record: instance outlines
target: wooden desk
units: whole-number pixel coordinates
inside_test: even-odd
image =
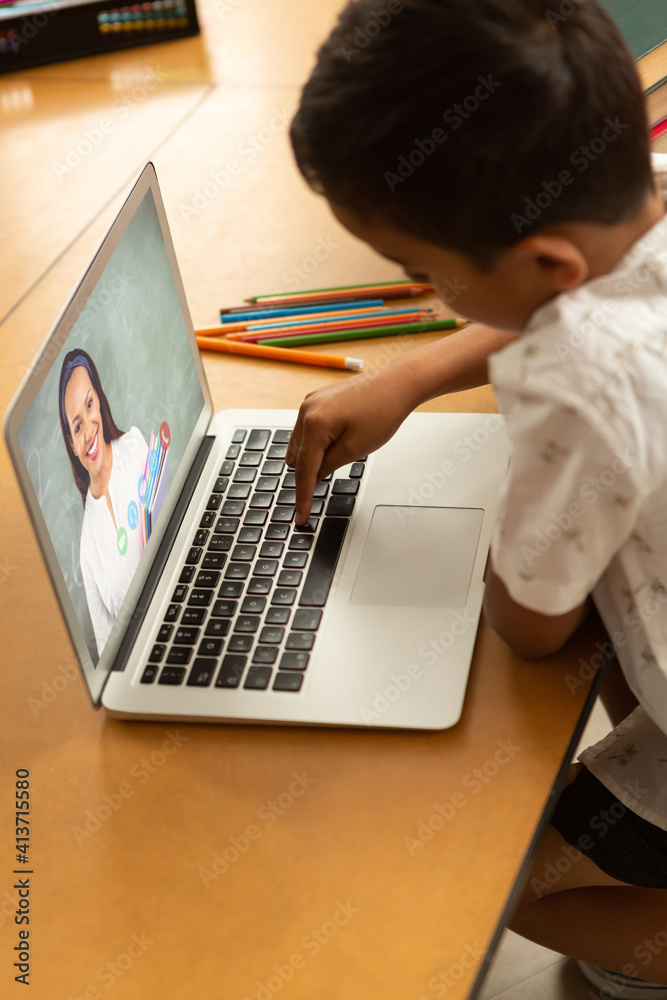
[[[31,996],[39,1000],[114,997],[124,1000],[266,1000],[277,995],[294,1000],[416,1000],[441,995],[464,1000],[478,975],[581,714],[588,689],[586,666],[598,637],[590,630],[559,657],[535,666],[515,659],[486,625],[480,631],[463,718],[452,730],[435,734],[119,723],[91,710],[2,444],[0,448],[0,580],[2,803],[0,807],[0,979],[3,997],[23,996],[11,964],[19,927],[15,925],[13,781],[16,768],[30,768],[32,788]],[[155,160],[196,325],[213,322],[219,306],[256,292],[387,278],[399,272],[344,233],[295,173],[283,123],[295,106],[315,48],[332,22],[340,0],[203,4],[203,38],[33,70],[19,77],[1,77],[3,210],[0,232],[0,402],[2,411],[145,157]],[[217,406],[297,407],[308,389],[346,374],[211,355],[204,361]],[[428,404],[431,409],[495,410],[492,391],[485,388]],[[370,368],[417,343],[391,340],[354,345]],[[226,186],[222,172],[231,158],[243,158],[242,173]],[[261,132],[266,140],[253,158],[240,152],[245,141]],[[220,189],[196,199],[214,174]],[[87,138],[98,127],[104,136],[96,146]]]

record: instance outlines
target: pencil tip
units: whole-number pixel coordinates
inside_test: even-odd
[[[364,366],[364,362],[362,359],[347,357],[345,360],[345,367],[350,370],[355,371],[359,371],[363,370]]]

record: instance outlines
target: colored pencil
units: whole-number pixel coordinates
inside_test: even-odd
[[[411,312],[393,317],[379,317],[375,319],[355,320],[344,320],[334,323],[320,323],[311,326],[303,325],[281,328],[255,329],[229,334],[227,338],[234,341],[255,342],[269,338],[277,340],[300,335],[316,335],[341,331],[363,331],[377,327],[398,326],[427,321],[419,312]]]
[[[651,126],[649,133],[649,138],[651,143],[667,133],[667,115]]]
[[[395,281],[391,282],[339,287],[327,289],[314,289],[296,293],[281,293],[270,295],[254,296],[246,300],[251,303],[264,305],[270,303],[287,304],[304,304],[311,302],[339,300],[345,297],[350,299],[373,295],[380,295],[384,298],[394,298],[413,297],[435,290],[434,285],[409,281]]]
[[[445,319],[416,323],[388,325],[389,326],[317,334],[311,333],[298,336],[277,338],[265,337],[257,342],[262,345],[268,345],[279,342],[283,347],[287,348],[338,341],[364,339],[402,334],[422,333],[440,330],[453,330],[467,324],[467,320],[462,322],[456,319]]]
[[[364,366],[363,360],[349,357],[327,355],[286,349],[270,346],[264,346],[229,341],[225,339],[215,339],[204,337],[197,337],[197,342],[200,348],[231,354],[235,354],[272,360],[278,360],[320,366],[347,369],[353,371],[361,371]]]
[[[243,320],[270,318],[286,315],[290,315],[320,311],[336,311],[354,307],[358,309],[380,307],[384,305],[383,299],[379,298],[374,299],[348,300],[326,304],[316,304],[290,307],[286,306],[267,304],[264,308],[259,308],[249,305],[238,307],[222,308],[220,312],[222,323]]]
[[[245,329],[235,330],[236,324],[232,324],[218,328],[225,334],[236,339],[246,335],[263,334],[267,336],[293,332],[322,332],[340,327],[358,326],[362,328],[367,325],[392,324],[397,322],[430,321],[437,318],[436,314],[414,307],[394,311],[389,310],[378,313],[347,314],[306,319],[297,317],[291,320],[268,324],[263,321],[246,325]]]
[[[364,310],[360,311],[348,310],[334,314],[322,313],[312,314],[308,316],[285,318],[274,322],[260,321],[248,323],[249,328],[254,330],[265,329],[282,329],[290,327],[305,326],[355,321],[363,322],[386,318],[393,321],[393,318],[408,315],[421,315],[428,316],[436,312],[432,309],[425,309],[414,305],[397,308],[385,308],[378,310]]]
[[[245,332],[299,328],[354,320],[360,323],[370,320],[385,317],[391,322],[395,316],[424,316],[435,315],[435,310],[420,308],[415,305],[392,309],[374,308],[360,311],[354,310],[346,310],[333,313],[313,313],[301,316],[282,317],[274,322],[265,319],[223,323],[218,326],[197,329],[197,333],[204,336],[215,336],[235,334]]]

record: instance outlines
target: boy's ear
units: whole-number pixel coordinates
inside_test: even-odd
[[[568,291],[577,287],[587,280],[589,273],[589,266],[586,257],[576,244],[563,236],[541,232],[524,238],[512,247],[512,251],[517,255],[517,261],[550,289],[557,293]]]

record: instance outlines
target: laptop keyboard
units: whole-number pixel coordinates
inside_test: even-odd
[[[304,526],[294,526],[295,474],[284,463],[290,430],[237,430],[215,481],[176,586],[141,677],[141,683],[290,692],[299,692],[312,654],[331,583],[365,467],[364,460],[351,464],[347,478],[329,478],[316,486],[309,522]]]

